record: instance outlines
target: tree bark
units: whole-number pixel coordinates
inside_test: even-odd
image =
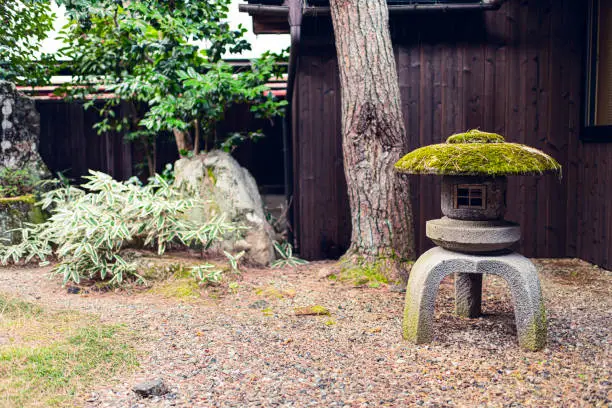
[[[179,154],[180,155],[187,151],[191,151],[193,148],[193,142],[189,133],[190,132],[173,129],[173,132]]]
[[[393,165],[408,150],[401,108],[401,103],[398,79],[389,28],[388,8],[385,0],[330,0],[330,6],[334,29],[340,76],[342,107],[342,126],[344,165],[351,209],[352,227],[351,246],[345,258],[369,262],[389,261],[382,263],[390,268],[389,273],[406,280],[407,274],[402,266],[403,262],[415,259],[413,219],[408,178],[395,173]]]

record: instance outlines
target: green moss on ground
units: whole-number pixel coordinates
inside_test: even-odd
[[[333,326],[337,324],[337,323],[333,318],[332,320],[331,318],[327,320],[323,323],[327,326]]]
[[[409,266],[412,262],[401,259],[394,254],[387,257],[381,256],[370,263],[361,257],[356,258],[348,256],[340,262],[340,272],[336,277],[334,274],[334,279],[350,283],[356,286],[368,286],[372,288],[377,288],[390,283],[397,283],[399,277],[400,281],[399,269],[408,270]]]
[[[269,286],[264,286],[255,288],[256,295],[264,297],[269,299],[273,299],[294,298],[297,293],[295,289],[290,288],[280,289],[272,285],[267,285]]]
[[[323,306],[319,305],[311,305],[313,306],[296,307],[294,310],[296,316],[330,316],[330,311]]]
[[[164,297],[182,300],[194,300],[201,297],[199,286],[193,278],[180,279],[172,280],[156,285],[149,290],[150,293]]]
[[[284,296],[282,292],[277,288],[271,285],[268,286],[255,288],[255,291],[256,295],[272,299],[280,299],[284,298]]]

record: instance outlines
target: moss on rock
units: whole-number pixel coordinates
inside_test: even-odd
[[[17,244],[21,239],[21,233],[13,231],[23,227],[23,223],[29,223],[36,224],[43,223],[46,219],[46,214],[36,203],[36,198],[32,195],[25,195],[16,197],[0,197],[0,239],[8,240],[12,244]]]
[[[467,132],[455,134],[450,136],[445,142],[449,144],[468,143],[504,143],[505,141],[504,137],[500,135],[495,133],[483,132],[476,129],[473,129]]]
[[[462,175],[475,175],[495,176],[541,174],[548,172],[561,172],[561,166],[555,159],[536,149],[519,144],[509,143],[466,143],[464,144],[438,144],[424,147],[416,150],[403,157],[395,166],[398,171],[411,174]]]
[[[545,348],[547,336],[547,320],[545,307],[542,302],[540,305],[539,311],[534,317],[533,321],[529,322],[527,330],[523,333],[519,333],[519,343],[521,347],[529,351],[539,351]]]
[[[36,203],[36,198],[32,195],[23,195],[25,196],[9,197],[0,197],[0,205],[7,205],[19,203],[30,204],[32,205]]]
[[[473,130],[468,132],[451,136],[445,143],[426,146],[415,150],[407,154],[394,165],[398,172],[412,174],[456,175],[474,175],[495,176],[541,174],[548,172],[554,172],[561,173],[561,165],[552,157],[537,149],[515,143],[506,143],[501,135]]]

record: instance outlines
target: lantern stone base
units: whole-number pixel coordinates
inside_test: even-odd
[[[507,281],[512,295],[519,345],[526,350],[536,351],[544,348],[546,341],[546,315],[536,268],[531,261],[519,254],[513,253],[502,255],[476,255],[454,252],[436,246],[422,255],[413,266],[407,288],[403,327],[403,335],[405,339],[417,344],[431,342],[433,337],[433,320],[435,300],[440,283],[445,276],[454,273],[459,273],[456,282],[456,310],[461,316],[472,317],[480,313],[481,280],[484,273],[498,275]]]
[[[519,241],[521,236],[519,224],[502,220],[490,221],[469,221],[453,219],[446,217],[442,217],[444,218],[427,221],[426,226],[426,234],[436,245],[450,250],[471,253],[489,253],[503,250],[508,248]]]

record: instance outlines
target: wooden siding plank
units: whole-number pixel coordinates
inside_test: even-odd
[[[549,0],[510,0],[497,12],[394,18],[392,24],[407,139],[410,149],[442,141],[449,134],[472,127],[492,129],[506,135],[508,140],[521,142],[543,149],[558,158],[564,166],[573,161],[576,174],[562,184],[549,177],[525,177],[511,178],[509,183],[507,219],[521,222],[524,231],[521,249],[526,255],[561,256],[572,244],[567,240],[579,223],[570,224],[567,212],[573,206],[569,192],[577,183],[577,158],[570,159],[568,136],[577,132],[571,129],[578,107],[573,96],[581,94],[575,78],[581,74],[580,59],[564,51],[564,42],[570,40],[577,44],[581,37],[578,16],[571,16],[568,7],[574,12],[581,7],[575,0],[560,2]],[[439,216],[439,177],[410,177],[414,187],[411,196],[415,217],[416,243],[419,253],[432,245],[424,236],[425,221]],[[552,25],[565,31],[562,41],[551,38]],[[303,36],[312,39],[325,30],[320,20],[315,34],[305,30]],[[308,133],[308,143],[320,143],[321,134]],[[310,120],[330,120],[330,112],[322,112],[321,117]],[[316,51],[311,50],[308,58],[319,58]],[[350,230],[338,234],[349,237]],[[559,117],[569,117],[568,121],[558,120]],[[317,211],[307,216],[317,217]]]

